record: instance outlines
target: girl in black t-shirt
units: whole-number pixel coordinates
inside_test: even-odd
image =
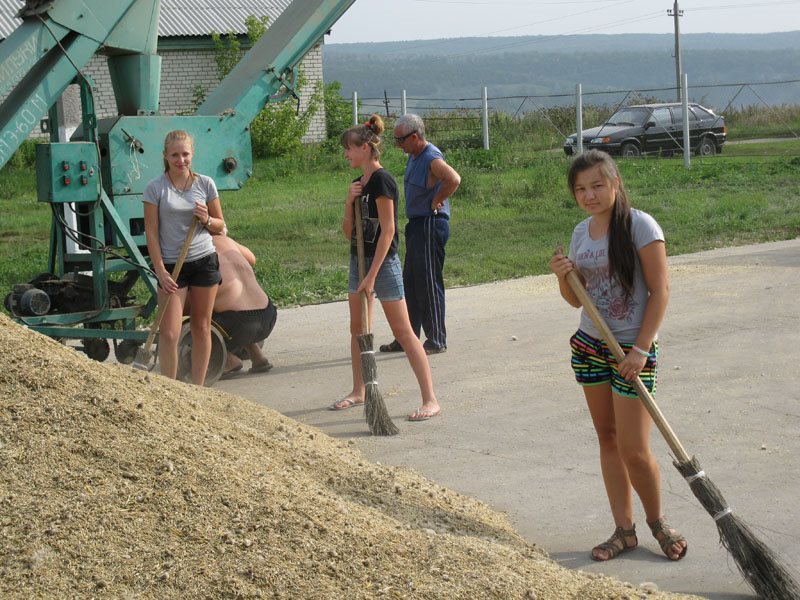
[[[373,115],[367,123],[349,129],[342,134],[341,140],[345,156],[352,167],[361,170],[362,176],[354,180],[350,185],[344,209],[343,233],[351,243],[351,249],[348,299],[349,303],[353,386],[352,391],[330,407],[334,410],[341,410],[365,404],[365,387],[361,370],[360,351],[357,338],[362,333],[360,293],[366,294],[369,302],[369,318],[371,322],[375,295],[379,299],[392,332],[405,351],[419,384],[423,405],[408,416],[411,421],[422,421],[437,416],[441,409],[434,393],[429,363],[421,342],[412,330],[404,298],[402,270],[397,252],[398,244],[398,191],[396,181],[380,164],[380,135],[385,128],[379,115]],[[363,280],[359,282],[354,214],[359,209],[363,228],[366,272]]]

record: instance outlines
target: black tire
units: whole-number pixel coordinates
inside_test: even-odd
[[[620,152],[622,158],[637,158],[641,157],[641,150],[638,145],[632,142],[627,142],[621,145]]]
[[[88,357],[95,361],[102,362],[106,360],[110,354],[110,345],[106,339],[100,339],[90,338],[88,339],[82,340],[83,350]]]
[[[712,156],[716,154],[717,150],[716,145],[713,139],[705,135],[700,141],[697,147],[695,152],[697,156]]]
[[[138,350],[142,344],[133,340],[123,340],[115,345],[115,357],[120,364],[132,364],[134,361]]]
[[[205,387],[210,387],[219,380],[223,373],[227,357],[227,351],[224,339],[217,326],[212,323],[211,332],[212,349],[205,381]],[[177,379],[186,382],[191,382],[191,357],[192,337],[189,318],[185,318],[180,332],[178,344],[178,360]]]

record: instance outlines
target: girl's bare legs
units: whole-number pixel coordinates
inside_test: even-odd
[[[187,295],[187,288],[180,288],[173,295],[165,309],[158,329],[158,345],[159,371],[163,376],[174,379],[177,377],[178,355],[177,348],[183,313],[183,308]],[[158,306],[163,306],[169,296],[159,287],[158,292]]]
[[[632,510],[632,489],[636,491],[643,505],[647,521],[653,521],[661,516],[660,469],[649,447],[649,437],[652,421],[643,404],[636,398],[628,398],[612,393],[610,384],[596,386],[587,386],[583,388],[599,442],[601,469],[615,525],[624,529],[631,529],[633,525]],[[608,559],[608,551],[597,548],[594,552],[596,558],[603,560]],[[671,554],[678,555],[686,542],[673,544]],[[635,539],[631,536],[627,540],[630,545],[635,543]]]
[[[626,467],[631,484],[642,502],[647,521],[652,522],[663,516],[661,502],[661,480],[659,466],[650,449],[649,438],[652,420],[643,403],[637,398],[627,398],[614,394],[613,398],[618,432],[618,449]],[[679,556],[686,546],[685,540],[670,545],[667,555],[674,560]]]
[[[350,315],[351,359],[352,376],[353,386],[351,392],[334,404],[334,408],[345,408],[351,404],[363,404],[365,400],[365,388],[361,368],[361,356],[357,338],[362,334],[361,294],[355,294],[351,293],[347,295]],[[371,296],[368,301],[368,317],[371,323],[373,305],[374,303]]]
[[[421,410],[431,414],[438,412],[440,408],[434,392],[429,362],[420,339],[413,332],[409,319],[405,299],[394,301],[382,301],[382,306],[389,325],[395,338],[401,345],[407,357],[418,382],[422,398],[422,405]]]
[[[584,386],[583,389],[599,442],[601,471],[615,526],[628,530],[633,527],[631,482],[618,447],[617,428],[613,399],[610,384],[593,386]],[[595,557],[601,560],[607,559],[607,551],[598,549],[594,551]],[[636,541],[631,536],[627,541],[632,544]]]
[[[191,360],[192,382],[197,385],[203,385],[207,372],[212,347],[211,332],[211,318],[214,302],[218,289],[218,284],[207,287],[192,287],[190,292],[191,296],[190,313],[191,313],[190,324],[192,336],[192,349]]]

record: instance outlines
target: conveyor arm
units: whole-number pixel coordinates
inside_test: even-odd
[[[99,2],[84,0],[56,0],[46,3],[30,0],[19,14],[24,22],[0,46],[0,96],[10,89],[10,93],[0,105],[0,168],[4,165],[19,146],[28,136],[78,74],[77,70],[85,66],[100,47],[118,44],[112,40],[129,41],[131,36],[126,34],[132,20],[141,21],[142,11],[157,5],[154,0],[106,0]],[[146,39],[137,44],[143,48]]]
[[[276,94],[291,76],[292,71],[306,54],[347,10],[355,0],[295,0],[284,11],[223,81],[210,94],[197,111],[197,115],[213,115],[234,112],[248,122],[252,121],[269,100],[270,96]]]

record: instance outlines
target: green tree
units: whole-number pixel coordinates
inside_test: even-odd
[[[326,120],[327,135],[328,139],[338,139],[341,133],[352,126],[352,106],[350,102],[341,95],[341,83],[338,81],[334,81],[325,85],[323,94]]]
[[[259,158],[289,154],[299,147],[312,119],[319,109],[322,101],[321,86],[317,86],[303,111],[299,110],[299,101],[285,88],[281,89],[256,117],[251,125],[251,133],[253,154]],[[214,32],[212,38],[214,45],[218,76],[221,80],[231,72],[244,54],[241,42],[234,32],[228,32],[224,37]],[[248,41],[251,47],[258,41],[268,28],[268,17],[248,16],[245,21]],[[294,93],[299,95],[307,82],[298,68],[292,85]]]

